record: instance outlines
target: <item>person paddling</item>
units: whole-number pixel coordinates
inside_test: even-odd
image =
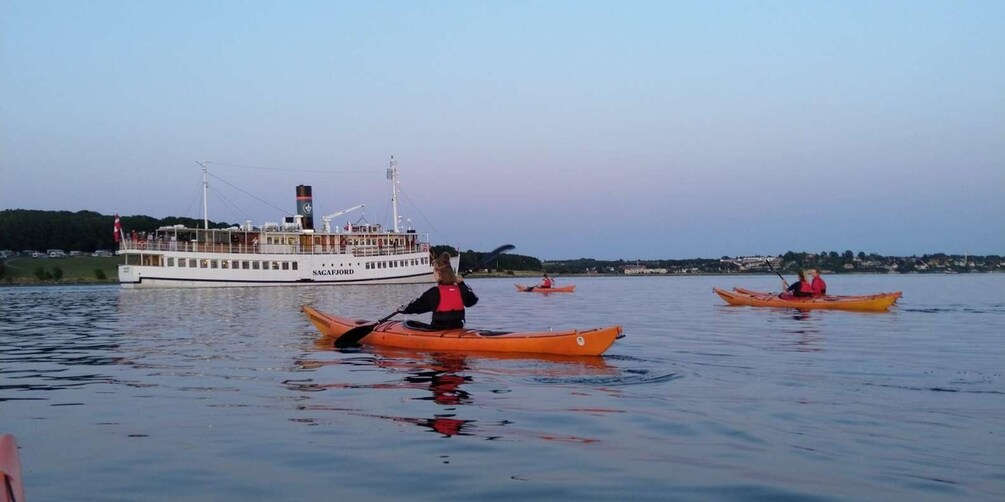
[[[798,273],[799,281],[797,281],[791,285],[789,285],[783,280],[783,287],[787,293],[791,293],[792,297],[809,297],[813,296],[812,291],[812,287],[806,276],[805,271],[799,269]]]
[[[541,281],[537,288],[543,289],[547,289],[551,288],[554,282],[552,278],[550,278],[548,274],[544,273]]]
[[[821,277],[821,272],[819,268],[814,268],[812,270],[813,280],[812,278],[811,290],[812,296],[817,297],[826,296],[826,285],[825,281]]]
[[[432,311],[431,328],[438,330],[455,329],[464,327],[465,313],[465,307],[472,307],[478,302],[478,298],[471,289],[464,281],[463,277],[455,274],[450,262],[450,255],[444,251],[434,262],[434,277],[438,284],[425,292],[417,299],[407,305],[400,308],[399,312],[406,314],[420,314]]]

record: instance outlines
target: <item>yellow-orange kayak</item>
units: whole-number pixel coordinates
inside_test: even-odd
[[[570,293],[575,291],[575,285],[568,285],[559,287],[555,286],[548,288],[544,288],[537,286],[526,286],[518,284],[514,284],[519,292],[530,292],[549,293],[566,292]]]
[[[579,356],[594,356],[602,354],[622,335],[621,325],[594,329],[534,332],[502,332],[464,328],[433,331],[408,321],[389,321],[376,326],[371,333],[364,337],[359,343],[369,345],[426,351],[504,352],[572,355]],[[302,310],[318,330],[333,343],[348,330],[372,322],[366,320],[345,318],[323,313],[309,306],[303,306]]]
[[[24,500],[24,489],[22,479],[22,469],[18,454],[18,447],[14,436],[8,434],[0,435],[0,476],[3,482],[0,488],[0,502],[20,502]]]
[[[741,305],[763,307],[778,307],[802,309],[828,309],[874,311],[885,311],[891,306],[902,296],[902,292],[883,293],[871,295],[851,296],[829,296],[806,298],[784,298],[774,293],[754,291],[735,287],[733,291],[728,291],[718,288],[713,288],[713,291],[730,305]]]

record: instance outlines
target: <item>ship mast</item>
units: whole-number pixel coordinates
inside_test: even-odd
[[[398,225],[399,219],[397,202],[398,196],[398,171],[397,162],[392,155],[391,157],[390,164],[387,170],[387,179],[391,181],[392,191],[392,196],[393,230],[396,234],[400,231]]]
[[[203,171],[203,196],[204,218],[204,227],[207,231],[209,229],[208,224],[208,200],[207,196],[208,188],[208,173],[205,161],[201,162],[196,162],[202,167]]]

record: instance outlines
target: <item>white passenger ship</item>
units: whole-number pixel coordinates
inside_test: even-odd
[[[384,229],[378,224],[350,224],[332,229],[330,222],[334,218],[364,206],[358,206],[323,217],[323,229],[314,229],[311,186],[297,186],[297,215],[285,219],[283,223],[267,223],[257,228],[248,221],[243,226],[224,229],[208,229],[208,212],[204,209],[204,228],[189,228],[182,225],[158,228],[152,235],[121,235],[117,254],[124,256],[126,262],[118,267],[119,283],[126,288],[272,286],[427,283],[433,282],[428,234],[420,234],[411,229],[399,232],[397,162],[392,158],[387,174],[392,186],[393,229]],[[203,165],[204,208],[208,186],[207,169]],[[459,257],[453,257],[453,267],[457,268]]]

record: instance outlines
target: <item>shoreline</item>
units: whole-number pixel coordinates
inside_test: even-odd
[[[28,280],[22,279],[7,281],[0,278],[0,287],[12,287],[65,286],[85,286],[118,285],[118,280],[97,280],[69,279],[57,281]],[[713,276],[772,276],[776,274],[764,273],[677,273],[655,274],[593,274],[572,273],[552,275],[552,277],[559,278],[608,277],[689,277],[700,276],[704,277]],[[943,275],[949,276],[956,275],[991,275],[1005,273],[1001,271],[984,271],[980,272],[963,272],[957,273],[927,272],[892,273],[884,272],[858,272],[834,274],[828,276],[850,276],[854,275],[871,276],[895,276],[916,275],[920,276]],[[511,274],[507,273],[472,273],[467,276],[470,278],[485,279],[522,279],[539,277],[540,273],[523,271]]]

